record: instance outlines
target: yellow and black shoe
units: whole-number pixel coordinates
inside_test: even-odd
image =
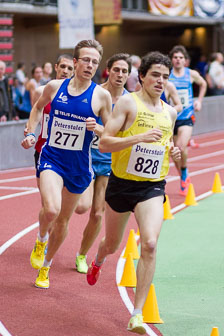
[[[36,287],[45,289],[49,288],[49,273],[50,267],[43,267],[39,269],[38,276],[36,279],[35,284]]]
[[[37,239],[35,243],[35,245],[30,257],[30,262],[32,267],[36,269],[40,269],[43,265],[45,253],[45,249],[47,245],[47,241],[43,243],[41,242]]]

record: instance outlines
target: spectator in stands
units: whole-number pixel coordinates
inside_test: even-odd
[[[196,65],[196,69],[200,74],[204,79],[205,77],[208,66],[207,60],[205,55],[203,53],[200,57],[200,58]]]
[[[208,73],[209,77],[209,81],[208,82],[211,95],[220,95],[224,94],[224,68],[223,63],[224,57],[223,59],[223,54],[219,52],[212,54],[212,60],[210,64]],[[210,84],[209,82],[210,80]]]
[[[25,119],[29,118],[29,115],[31,110],[34,103],[34,96],[36,88],[40,86],[41,84],[40,82],[42,78],[43,74],[42,67],[38,66],[35,66],[32,70],[32,78],[26,83],[25,88],[25,93],[23,97],[23,102],[20,106],[19,108],[20,110],[19,115],[20,119]]]
[[[51,77],[52,71],[53,73],[53,68],[51,63],[49,62],[45,62],[42,67],[43,71],[43,75],[40,81],[41,85],[45,85],[52,79]]]
[[[141,63],[141,59],[140,57],[136,55],[132,55],[131,57],[132,63],[132,69],[126,84],[126,87],[129,92],[133,92],[136,91],[136,87],[139,85],[138,70],[138,69]]]
[[[0,62],[0,122],[5,122],[5,121],[13,119],[15,115],[14,108],[13,110],[12,94],[12,90],[10,85],[9,85],[7,76],[5,76],[6,66],[5,62],[1,61]]]
[[[19,116],[20,112],[20,106],[22,105],[23,101],[23,96],[19,88],[19,81],[16,75],[14,75],[12,81],[13,79],[12,88],[12,93],[13,105],[15,110],[16,116]]]
[[[18,78],[18,90],[20,91],[21,95],[24,95],[25,91],[25,83],[26,83],[28,79],[25,74],[25,63],[23,62],[19,62],[17,66],[16,75],[17,80]]]

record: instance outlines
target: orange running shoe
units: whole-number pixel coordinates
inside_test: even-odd
[[[179,192],[181,196],[186,196],[188,191],[189,185],[191,183],[190,179],[189,175],[185,181],[183,180],[181,180],[181,185],[180,192]]]
[[[201,146],[199,144],[194,141],[194,139],[190,139],[189,144],[190,147],[196,149],[194,148],[198,148]]]

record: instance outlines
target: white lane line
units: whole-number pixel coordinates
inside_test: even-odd
[[[4,170],[0,170],[0,174],[3,174],[17,172],[31,170],[35,171],[35,168],[31,166],[31,167],[15,168]]]
[[[34,175],[29,176],[19,177],[15,178],[7,179],[0,180],[0,183],[12,182],[19,181],[28,180],[36,178],[36,176]]]
[[[214,171],[218,171],[219,170],[224,169],[224,164],[222,164],[220,165],[208,168],[203,169],[193,172],[189,173],[189,175],[190,177],[199,175],[207,173]],[[180,179],[180,177],[178,176],[173,176],[171,177],[170,177],[166,179],[167,183],[170,182],[172,182]]]
[[[33,190],[23,192],[17,193],[12,194],[3,196],[0,197],[0,201],[3,200],[13,198],[15,197],[27,195],[39,192],[39,189],[38,188],[34,188]]]
[[[224,154],[224,150],[219,150],[221,151],[211,152],[213,153],[204,154],[199,156],[191,157],[193,158],[188,158],[187,162],[189,163],[190,162],[198,161],[212,157],[213,157],[217,156],[222,155]],[[170,167],[173,167],[175,164],[172,162],[170,162]]]
[[[4,326],[0,320],[0,335],[3,336],[12,336]]]
[[[224,139],[218,139],[220,140],[215,140],[207,142],[206,142],[199,144],[199,148],[212,146],[224,143]]]
[[[13,244],[22,237],[31,231],[38,227],[39,223],[40,222],[37,222],[35,223],[21,231],[14,236],[3,244],[4,245],[0,246],[0,255],[3,254],[4,251]]]
[[[4,186],[0,186],[0,190],[33,190],[37,188],[34,187],[14,187]]]

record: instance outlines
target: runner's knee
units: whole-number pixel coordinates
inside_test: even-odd
[[[156,253],[157,243],[156,239],[149,239],[149,240],[143,243],[141,243],[141,255],[143,256],[147,254],[147,255],[149,254],[150,255],[154,255]]]

